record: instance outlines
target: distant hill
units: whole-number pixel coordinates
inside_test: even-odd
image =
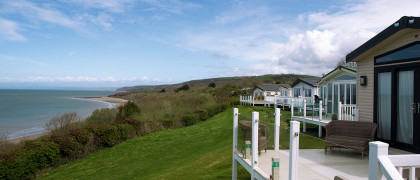
[[[214,78],[197,80],[193,80],[181,83],[174,84],[158,85],[144,85],[120,88],[116,91],[123,92],[141,91],[146,90],[162,90],[160,89],[172,90],[176,89],[184,85],[187,85],[191,87],[197,87],[208,86],[212,81],[218,86],[223,85],[228,83],[239,84],[244,87],[246,86],[250,86],[258,84],[292,84],[297,78],[302,77],[316,77],[308,75],[284,74],[266,74],[268,75],[256,76],[252,76],[230,77]]]

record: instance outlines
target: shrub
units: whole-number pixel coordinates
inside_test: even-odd
[[[162,89],[158,92],[161,93],[165,93],[166,91],[166,89]]]
[[[206,108],[207,112],[208,112],[208,116],[211,117],[219,113],[220,111],[221,113],[221,106],[217,105],[212,105],[214,106],[210,106]]]
[[[69,113],[65,113],[61,115],[57,115],[49,120],[45,125],[48,130],[52,131],[63,128],[64,129],[68,129],[72,123],[76,122],[81,120],[80,114],[79,116],[77,113],[78,112],[73,112]]]
[[[95,111],[93,111],[91,116],[90,116],[86,119],[86,123],[90,125],[91,124],[110,124],[114,122],[116,118],[117,113],[117,109],[113,108],[104,108],[100,109],[96,109]]]
[[[73,157],[75,154],[78,148],[78,144],[76,140],[72,135],[68,134],[67,135],[57,136],[51,136],[50,139],[57,144],[58,144],[60,151],[62,157]]]
[[[182,122],[183,122],[185,126],[190,126],[196,124],[198,121],[199,123],[199,118],[196,114],[192,114],[190,115],[186,115],[182,117]]]
[[[128,102],[122,106],[121,105],[118,109],[118,112],[116,116],[117,120],[117,122],[120,122],[129,119],[138,119],[139,115],[140,117],[141,110],[137,105],[137,104],[132,101],[130,101]]]
[[[215,88],[216,86],[215,82],[211,82],[208,86],[208,87]]]
[[[164,117],[166,118],[161,118],[160,121],[165,128],[168,128],[173,126],[174,124],[174,120],[170,118],[168,118]]]
[[[96,141],[100,143],[102,145],[106,147],[111,147],[116,144],[116,143],[119,138],[119,136],[118,131],[116,127],[111,125],[91,125],[89,129],[94,133]]]
[[[194,113],[196,113],[198,117],[199,120],[204,121],[208,119],[208,114],[206,110],[202,109],[198,109],[197,111],[196,109]]]
[[[46,168],[55,165],[59,160],[59,156],[60,152],[59,148],[57,144],[53,142],[36,140],[26,141],[23,148],[19,150],[15,150],[4,156],[0,158],[0,179],[26,179],[28,175],[35,173],[37,170]]]
[[[189,89],[189,85],[186,84],[176,89],[175,92],[184,91],[190,90]]]
[[[70,135],[72,135],[78,143],[85,145],[89,140],[90,134],[88,130],[84,129],[71,129],[70,131]]]
[[[134,126],[129,124],[117,124],[116,126],[120,137],[122,141],[123,140],[126,140],[131,137],[133,137],[133,134]]]

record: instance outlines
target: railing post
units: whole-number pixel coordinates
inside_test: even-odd
[[[293,97],[291,100],[291,117],[295,116],[294,115],[294,106]]]
[[[322,115],[323,110],[322,107],[322,100],[320,100],[319,103],[319,114],[318,129],[319,129],[318,136],[321,137],[322,135],[322,125],[321,127]]]
[[[254,96],[251,96],[252,100],[252,106],[254,106]]]
[[[342,120],[341,111],[341,103],[339,100],[338,107],[338,120]]]
[[[355,108],[354,111],[354,121],[359,121],[359,109]]]
[[[299,136],[300,126],[300,122],[296,121],[291,121],[290,124],[290,136],[289,155],[289,180],[294,180],[298,179],[298,167],[299,147]]]
[[[238,128],[238,108],[234,108],[233,111],[233,149],[232,170],[232,180],[236,180],[237,178],[237,162],[235,158],[235,154],[237,150],[237,146]]]
[[[251,151],[252,155],[251,160],[251,164],[252,170],[251,179],[255,179],[255,168],[258,167],[258,133],[259,121],[259,113],[257,112],[252,112],[252,140],[251,145],[252,147]]]
[[[305,120],[306,118],[306,99],[303,99],[303,112],[304,110],[303,114]]]
[[[381,156],[387,156],[388,154],[388,145],[389,144],[378,141],[374,141],[376,142],[370,142],[369,145],[369,180],[374,180],[381,179],[383,175],[380,169],[379,158]]]
[[[275,131],[274,145],[274,149],[275,151],[279,151],[280,129],[280,108],[275,108],[275,129],[274,133]]]
[[[274,158],[273,156],[272,161],[272,172],[271,179],[274,180],[279,180],[280,178],[279,171],[280,161],[279,163],[279,158]]]

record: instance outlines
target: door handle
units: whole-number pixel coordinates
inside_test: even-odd
[[[420,113],[420,103],[417,103],[417,113]]]

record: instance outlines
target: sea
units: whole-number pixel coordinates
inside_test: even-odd
[[[55,116],[63,114],[67,112],[77,112],[83,119],[91,115],[91,114],[95,109],[108,108],[115,108],[115,104],[101,101],[88,99],[87,97],[101,97],[110,95],[115,93],[115,91],[107,90],[4,90],[0,89],[0,133],[8,133],[8,139],[12,139],[46,132],[45,125],[49,120]]]

